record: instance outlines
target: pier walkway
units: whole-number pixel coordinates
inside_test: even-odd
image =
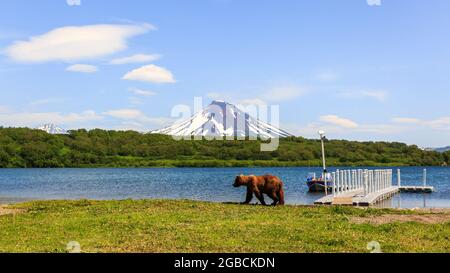
[[[383,200],[387,199],[400,192],[415,193],[430,193],[434,191],[434,187],[426,186],[426,170],[424,170],[423,186],[402,186],[400,170],[397,173],[397,185],[393,185],[393,172],[391,169],[377,170],[360,170],[337,170],[336,172],[332,172],[332,193],[315,201],[315,204],[320,205],[342,205],[365,206],[373,205]]]

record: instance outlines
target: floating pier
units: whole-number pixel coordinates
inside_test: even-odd
[[[400,170],[397,171],[397,185],[393,185],[393,170],[389,169],[379,170],[360,170],[338,170],[332,173],[333,180],[332,195],[327,195],[315,201],[315,204],[320,205],[342,205],[365,206],[370,206],[389,198],[400,192],[415,193],[430,193],[434,191],[434,188],[426,185],[426,170],[424,170],[423,182],[423,186],[402,186]]]

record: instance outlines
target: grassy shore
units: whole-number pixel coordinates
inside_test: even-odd
[[[80,243],[82,252],[291,252],[368,252],[367,244],[372,241],[380,242],[382,252],[450,252],[450,215],[448,211],[430,212],[422,211],[379,209],[364,209],[345,207],[321,207],[291,206],[277,207],[249,206],[188,201],[158,200],[90,201],[48,201],[30,202],[2,208],[0,215],[0,252],[65,252],[68,241],[76,241]]]

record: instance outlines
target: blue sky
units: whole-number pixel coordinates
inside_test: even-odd
[[[426,147],[450,145],[450,16],[450,2],[446,0],[383,0],[377,5],[369,5],[367,0],[348,0],[344,1],[322,0],[307,1],[231,0],[161,1],[81,0],[81,5],[68,5],[66,0],[3,0],[0,12],[0,125],[35,127],[50,121],[66,128],[98,128],[149,130],[169,125],[172,120],[171,109],[178,104],[192,105],[195,96],[202,96],[206,105],[214,98],[237,103],[280,104],[280,122],[283,129],[304,137],[316,137],[317,128],[325,128],[330,138],[358,140],[376,140],[399,141]]]

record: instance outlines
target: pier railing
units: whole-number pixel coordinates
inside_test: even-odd
[[[351,192],[359,191],[366,196],[372,193],[379,192],[392,187],[393,185],[393,171],[389,169],[379,170],[357,169],[359,170],[337,170],[332,173],[333,182],[332,191],[333,196],[337,196],[345,194]]]
[[[424,170],[423,186],[405,186],[401,185],[401,177],[400,170],[397,171],[397,182],[395,186],[393,184],[393,171],[389,169],[379,169],[375,170],[361,169],[356,170],[337,170],[331,173],[333,180],[325,186],[332,189],[332,195],[327,195],[315,201],[315,204],[319,204],[366,206],[372,205],[380,201],[391,197],[398,192],[431,193],[434,191],[434,187],[426,185],[426,170]]]

